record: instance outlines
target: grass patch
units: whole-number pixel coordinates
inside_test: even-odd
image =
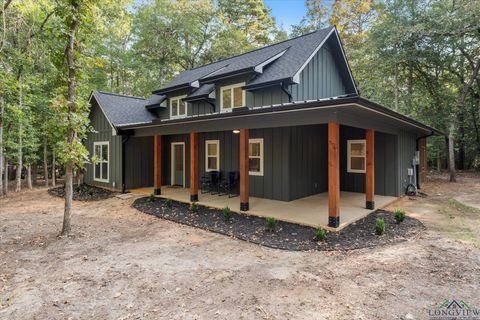
[[[480,209],[470,206],[459,201],[455,199],[449,199],[448,201],[448,205],[452,207],[461,212],[466,213],[480,213]]]

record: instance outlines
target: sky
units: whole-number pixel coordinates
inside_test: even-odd
[[[265,4],[272,10],[272,14],[276,19],[278,26],[283,28],[285,31],[290,32],[291,30],[291,25],[298,24],[305,15],[306,13],[305,0],[264,0]]]

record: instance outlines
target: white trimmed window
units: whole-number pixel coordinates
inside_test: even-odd
[[[366,140],[347,140],[347,172],[358,173],[366,173]]]
[[[249,139],[249,175],[263,176],[264,168],[264,156],[263,139]]]
[[[187,96],[185,95],[181,96],[175,97],[170,98],[170,118],[172,119],[186,117],[187,115],[187,104],[185,101],[181,100]]]
[[[206,157],[205,162],[206,166],[205,170],[206,172],[215,171],[219,171],[220,169],[220,158],[219,153],[220,151],[219,140],[206,140],[205,145],[205,153]]]
[[[94,155],[97,161],[93,166],[94,180],[101,182],[109,182],[109,141],[105,142],[94,142]]]
[[[235,85],[225,86],[220,88],[220,101],[221,111],[230,111],[234,108],[242,107],[246,105],[245,91],[241,88],[245,85],[245,83],[233,84]]]

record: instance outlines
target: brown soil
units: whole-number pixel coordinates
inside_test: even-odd
[[[479,177],[469,176],[454,184],[446,184],[443,177],[436,177],[424,190],[430,197],[414,200],[404,199],[395,205],[405,207],[408,213],[425,223],[427,231],[414,240],[380,247],[348,251],[320,252],[292,252],[268,248],[145,215],[130,207],[134,199],[122,200],[115,198],[94,202],[75,202],[73,221],[74,236],[66,238],[57,237],[62,221],[62,199],[50,196],[44,188],[10,195],[0,201],[0,319],[376,319],[429,318],[426,311],[446,299],[461,299],[473,306],[480,307],[479,213],[461,203],[458,197],[467,196],[478,202],[480,183]]]

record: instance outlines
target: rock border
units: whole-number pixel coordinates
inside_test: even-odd
[[[274,233],[266,230],[266,219],[261,217],[253,216],[231,212],[231,216],[227,221],[224,217],[222,210],[203,206],[197,204],[197,212],[192,212],[189,204],[171,200],[171,207],[167,206],[166,199],[156,198],[152,201],[150,197],[137,198],[132,204],[132,207],[144,213],[164,219],[218,233],[271,248],[293,251],[301,251],[318,250],[322,251],[345,250],[352,250],[379,246],[401,242],[413,238],[421,231],[425,229],[424,225],[418,220],[407,216],[403,222],[399,224],[395,222],[393,213],[382,210],[377,210],[364,218],[347,226],[339,232],[328,232],[324,241],[314,241],[316,228],[281,221],[277,221]],[[375,235],[375,222],[377,218],[384,218],[386,223],[385,234],[381,236]]]

